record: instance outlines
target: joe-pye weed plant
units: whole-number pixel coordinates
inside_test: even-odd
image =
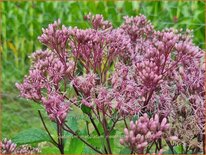
[[[41,43],[47,47],[45,50],[39,50],[31,55],[32,64],[28,74],[24,79],[23,84],[15,84],[20,91],[22,97],[32,100],[43,106],[50,120],[56,124],[57,128],[57,139],[52,137],[39,110],[39,115],[52,143],[58,148],[62,155],[65,151],[65,131],[77,138],[83,143],[97,153],[102,154],[109,154],[116,153],[111,146],[111,136],[113,130],[120,130],[124,134],[119,140],[120,144],[131,153],[137,153],[141,154],[150,153],[194,153],[204,152],[204,129],[205,119],[204,96],[204,75],[205,71],[203,59],[204,53],[201,49],[194,45],[192,41],[192,32],[188,30],[165,29],[161,31],[156,31],[151,23],[142,15],[134,17],[125,17],[122,25],[115,29],[110,22],[103,19],[101,15],[92,15],[90,14],[84,17],[90,24],[92,28],[86,29],[79,29],[76,27],[67,27],[61,24],[59,20],[48,26],[48,28],[42,29],[43,33],[38,39]],[[72,111],[74,107],[78,108],[88,117],[98,137],[103,137],[102,144],[99,148],[71,128],[66,120],[68,114]],[[117,123],[125,125],[125,130],[116,128]],[[71,95],[71,90],[76,93]]]

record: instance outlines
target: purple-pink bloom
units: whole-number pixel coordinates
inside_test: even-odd
[[[145,149],[149,144],[162,138],[166,138],[167,136],[167,134],[166,134],[169,129],[169,125],[166,118],[163,118],[161,122],[159,119],[159,117],[156,113],[155,116],[149,119],[148,115],[145,113],[135,122],[131,121],[130,124],[129,128],[125,128],[124,131],[125,137],[121,139],[120,140],[120,144],[129,147],[133,152],[138,153],[144,153]],[[174,135],[172,138],[175,139]]]
[[[69,101],[65,101],[64,96],[61,95],[55,92],[53,92],[47,95],[49,96],[46,98],[42,98],[42,102],[45,107],[46,110],[48,115],[52,121],[59,122],[57,123],[63,124],[67,116],[68,111],[70,107],[70,103]]]

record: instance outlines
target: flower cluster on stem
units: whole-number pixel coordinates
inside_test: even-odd
[[[117,122],[124,121],[125,125],[125,138],[121,139],[121,144],[128,147],[133,151],[137,153],[148,153],[148,146],[152,146],[152,142],[156,143],[157,148],[156,152],[162,153],[161,141],[166,135],[166,130],[168,136],[165,141],[173,152],[173,146],[170,141],[178,136],[179,142],[186,147],[185,154],[190,146],[189,139],[194,139],[204,137],[205,116],[204,97],[205,93],[204,88],[204,79],[205,69],[203,59],[204,52],[192,42],[192,31],[188,30],[185,31],[166,28],[160,31],[155,30],[151,23],[143,14],[135,17],[124,17],[124,22],[120,27],[114,28],[111,22],[104,20],[103,15],[93,15],[89,14],[84,17],[92,27],[84,30],[76,27],[67,27],[61,24],[60,20],[54,22],[44,29],[42,29],[43,34],[37,39],[48,48],[47,49],[37,51],[31,55],[32,64],[29,72],[21,84],[17,83],[16,86],[20,91],[22,97],[29,99],[42,104],[51,120],[57,124],[58,142],[53,139],[46,126],[41,113],[39,113],[43,124],[51,139],[63,154],[64,148],[62,135],[65,130],[81,140],[86,145],[98,153],[112,153],[112,149],[110,143],[110,136],[111,132],[116,126]],[[79,108],[89,117],[92,126],[99,136],[104,136],[105,140],[103,147],[104,152],[100,151],[71,129],[66,123],[66,119],[73,105]],[[136,122],[131,122],[128,129],[127,122],[131,120],[134,116],[141,116]],[[185,126],[189,129],[187,137],[181,136],[177,133],[182,133],[186,130]],[[193,153],[199,149],[204,149],[199,146],[205,143],[202,138],[199,145],[193,150]],[[97,122],[102,126],[103,133],[100,132],[97,126]],[[177,120],[184,118],[181,122],[186,125],[183,127]],[[194,122],[192,127],[190,121]],[[75,96],[74,94],[67,91],[75,92]],[[151,115],[150,119],[147,114]]]
[[[163,118],[161,122],[160,123],[159,116],[156,114],[154,118],[150,118],[150,120],[148,116],[145,112],[142,117],[141,117],[135,122],[131,121],[130,124],[129,129],[127,128],[124,129],[125,137],[122,139],[120,139],[120,143],[127,146],[131,149],[133,153],[141,153],[141,154],[145,153],[146,149],[148,146],[154,144],[152,143],[157,143],[157,141],[162,139],[163,137],[166,138],[166,133],[169,128],[169,125],[166,118]],[[163,149],[160,147],[162,147],[160,143],[158,146],[158,150]],[[148,152],[150,150],[147,150],[147,154]]]

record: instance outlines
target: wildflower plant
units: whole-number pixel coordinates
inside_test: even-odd
[[[142,15],[134,17],[125,17],[122,25],[115,29],[110,22],[103,19],[102,15],[92,15],[90,14],[84,17],[92,27],[88,29],[80,29],[76,27],[67,27],[61,24],[59,20],[50,25],[46,28],[42,29],[43,33],[38,39],[43,45],[47,47],[46,50],[39,50],[31,55],[32,64],[29,73],[24,79],[23,83],[15,85],[20,91],[22,97],[32,100],[40,104],[42,104],[51,121],[55,123],[57,127],[57,140],[51,135],[47,128],[40,111],[39,114],[47,132],[50,137],[52,142],[60,151],[63,155],[66,137],[63,136],[65,131],[71,134],[97,153],[104,154],[110,154],[114,153],[110,140],[111,135],[117,124],[124,125],[124,131],[118,127],[119,132],[125,133],[118,140],[122,146],[130,149],[130,153],[156,153],[161,154],[169,150],[173,153],[178,152],[175,150],[179,145],[183,148],[181,153],[191,153],[203,152],[204,140],[205,111],[204,104],[204,75],[205,71],[203,59],[204,53],[201,49],[193,44],[192,39],[192,32],[188,30],[165,29],[161,31],[155,30],[152,24]],[[93,127],[99,137],[103,136],[104,140],[101,147],[97,147],[71,128],[66,120],[70,113],[76,107],[79,109],[88,117],[90,123]],[[191,140],[197,140],[197,145],[191,144]]]

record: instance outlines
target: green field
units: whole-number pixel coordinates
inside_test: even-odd
[[[186,28],[194,30],[194,43],[204,49],[205,47],[205,15],[204,11],[205,5],[205,1],[181,2],[177,1],[173,2],[165,2],[158,1],[154,2],[118,1],[82,1],[74,2],[1,2],[1,44],[0,48],[2,59],[2,136],[5,137],[11,138],[21,131],[30,128],[43,128],[38,115],[37,109],[41,109],[41,106],[20,98],[19,93],[14,84],[23,80],[24,75],[28,73],[30,62],[28,56],[36,50],[42,48],[37,38],[41,33],[41,29],[59,18],[65,26],[76,26],[80,28],[86,28],[90,26],[84,21],[83,17],[90,12],[94,14],[102,14],[104,18],[112,21],[115,27],[119,26],[123,20],[122,16],[135,16],[143,13],[154,25],[158,30],[167,27],[172,27],[185,30]],[[42,153],[48,153],[48,149],[44,149]]]

